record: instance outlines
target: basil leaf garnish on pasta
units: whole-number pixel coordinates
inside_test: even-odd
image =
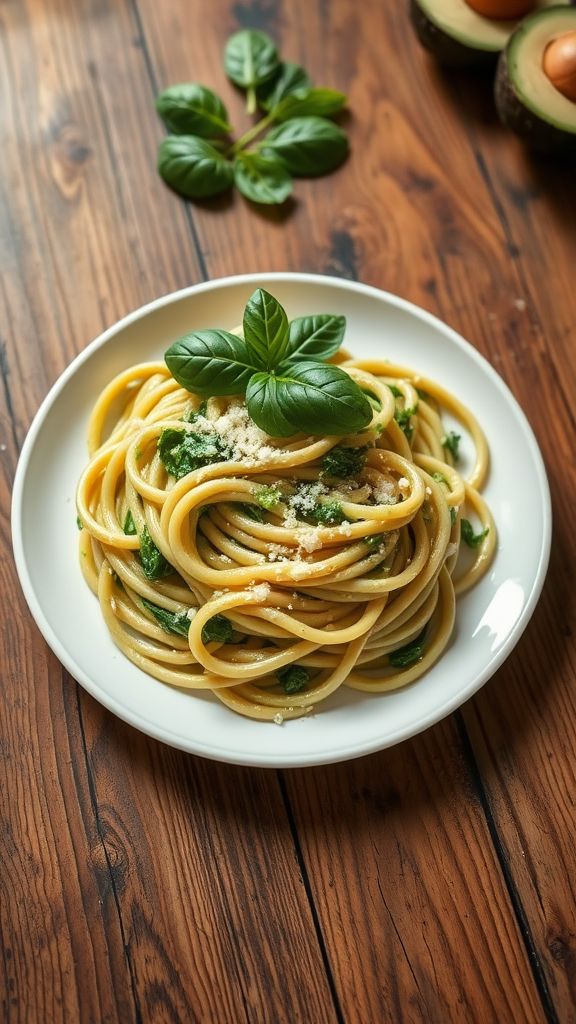
[[[329,314],[318,314],[313,316],[298,317],[290,322],[288,351],[287,356],[291,361],[304,359],[325,360],[335,353],[342,344],[346,325],[345,316]]]
[[[264,289],[257,289],[249,298],[243,314],[243,337],[221,329],[200,330],[186,335],[172,344],[165,354],[166,363],[174,378],[186,389],[200,395],[226,396],[245,393],[248,411],[254,422],[272,437],[284,437],[303,432],[333,436],[356,432],[369,425],[373,414],[372,406],[364,392],[346,371],[337,366],[320,361],[333,355],[343,341],[346,319],[340,315],[323,314],[299,318],[289,323],[285,310],[277,299]]]
[[[289,339],[289,327],[286,312],[280,303],[266,290],[259,288],[250,297],[244,311],[243,322],[243,333],[246,346],[253,362],[263,368],[271,371],[282,361],[287,350]]]
[[[244,340],[224,330],[210,329],[187,334],[172,344],[165,354],[165,361],[172,375],[181,386],[202,396],[223,396],[243,393],[252,375],[264,367],[253,359]]]
[[[274,436],[288,436],[292,433],[305,432],[328,435],[353,433],[365,427],[372,420],[372,408],[360,388],[345,371],[336,366],[314,361],[302,361],[292,365],[280,376],[259,373],[250,380],[246,393],[246,402],[250,415],[261,429]]]

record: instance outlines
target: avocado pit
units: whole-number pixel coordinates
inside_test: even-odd
[[[543,64],[544,71],[557,90],[570,100],[576,102],[576,29],[561,35],[548,44],[544,53]]]
[[[509,20],[523,17],[528,13],[534,9],[536,0],[466,0],[469,6],[481,16],[498,20]]]

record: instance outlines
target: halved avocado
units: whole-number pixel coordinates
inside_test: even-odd
[[[476,67],[493,65],[519,23],[519,19],[507,20],[487,18],[475,12],[465,0],[411,0],[411,18],[419,38],[424,47],[431,51],[441,63],[452,66]],[[537,11],[556,4],[568,5],[571,0],[536,0],[535,6]]]
[[[512,36],[500,58],[496,79],[495,95],[497,108],[502,121],[525,140],[534,149],[550,153],[576,153],[576,103],[565,96],[554,86],[543,69],[543,58],[547,46],[557,38],[576,29],[576,8],[557,7],[536,12],[524,19]]]

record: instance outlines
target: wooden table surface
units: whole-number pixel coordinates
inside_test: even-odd
[[[532,158],[496,122],[489,80],[440,71],[413,39],[405,4],[392,0],[238,0],[1,0],[0,11],[2,166],[0,177],[2,404],[0,412],[2,632],[0,915],[3,1019],[24,1024],[60,1022],[361,1022],[576,1022],[576,950],[574,830],[575,662],[571,640],[574,585],[574,416],[576,317],[576,170]],[[9,492],[20,446],[40,401],[65,366],[95,335],[141,304],[181,286],[229,274],[272,270],[312,271],[357,279],[390,290],[433,311],[466,336],[503,376],[531,420],[545,457],[553,493],[555,530],[550,571],[539,606],[517,649],[482,692],[444,722],[401,746],[348,764],[308,770],[274,771],[220,766],[165,747],[120,722],[83,692],[52,655],[32,622],[11,564]],[[265,28],[280,44],[284,56],[306,64],[317,82],[346,90],[350,98],[351,159],[330,177],[297,182],[295,202],[285,211],[252,209],[240,196],[189,206],[163,186],[155,171],[155,151],[163,131],[152,106],[156,92],[167,84],[196,78],[223,93],[236,123],[247,126],[241,98],[224,79],[220,53],[228,35],[242,25]]]

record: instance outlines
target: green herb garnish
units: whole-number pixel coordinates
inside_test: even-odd
[[[233,639],[234,631],[231,621],[225,616],[221,614],[217,614],[209,619],[202,628],[202,641],[205,645],[211,642],[228,643]]]
[[[394,418],[400,427],[409,441],[412,436],[414,428],[410,421],[412,417],[417,411],[417,407],[415,406],[400,410],[396,410]]]
[[[171,574],[174,570],[165,558],[153,541],[146,526],[145,526],[140,536],[140,544],[139,555],[142,568],[147,578],[152,581],[157,580]]]
[[[439,472],[435,472],[431,475],[436,482],[445,484],[448,486],[450,486],[449,482],[443,474]]]
[[[310,679],[310,674],[305,667],[297,665],[288,665],[280,669],[276,674],[279,681],[285,693],[289,695],[301,692],[306,689]]]
[[[385,539],[385,534],[373,534],[363,538],[365,544],[371,549],[378,549],[384,543]]]
[[[269,511],[276,507],[282,498],[282,493],[277,485],[262,485],[257,490],[255,496],[258,503],[261,507]]]
[[[401,648],[393,652],[389,656],[389,663],[396,668],[403,668],[415,663],[422,659],[425,636],[425,631],[423,631],[415,640]]]
[[[461,534],[462,538],[469,548],[475,548],[479,546],[487,535],[489,531],[489,527],[486,527],[478,533],[475,533],[472,524],[466,519],[462,517],[461,524]]]
[[[339,502],[335,500],[330,500],[316,504],[315,508],[305,512],[305,517],[310,519],[316,524],[329,526],[339,524],[343,522],[345,517],[341,506]]]
[[[264,515],[262,509],[257,505],[246,503],[237,503],[236,507],[245,515],[251,519],[259,523],[264,523]]]
[[[207,400],[203,400],[200,405],[197,411],[191,410],[187,413],[182,416],[182,421],[185,422],[192,423],[200,417],[205,417],[207,410]]]
[[[187,431],[183,428],[168,428],[162,431],[158,441],[158,454],[168,472],[178,479],[199,468],[215,463],[223,461],[230,458],[230,450],[218,433],[202,434]]]
[[[457,462],[459,458],[459,447],[461,436],[453,431],[451,431],[443,437],[441,442],[443,447],[447,449],[452,455],[455,462]]]
[[[124,534],[129,535],[136,535],[137,531],[131,510],[129,509],[126,514],[123,526],[123,530]]]
[[[81,531],[83,528],[83,524],[81,519],[79,515],[77,515],[76,518],[76,522],[78,530]]]
[[[454,525],[457,519],[458,512],[456,508],[457,507],[451,506],[449,508],[451,523],[452,527]]]
[[[338,444],[328,452],[322,459],[322,469],[329,476],[344,479],[358,474],[362,468],[365,462],[367,449],[365,446],[359,447],[345,447]]]
[[[172,612],[156,605],[141,597],[142,605],[154,616],[160,625],[166,632],[187,637],[189,632],[191,621],[186,612]]]
[[[285,202],[292,190],[292,176],[316,176],[335,169],[347,156],[348,140],[344,131],[330,120],[345,107],[346,95],[331,89],[314,87],[303,68],[289,62],[281,62],[274,42],[261,30],[243,29],[230,37],[224,50],[224,65],[227,77],[247,93],[247,113],[255,114],[259,106],[264,115],[234,143],[230,138],[232,128],[225,105],[217,94],[199,83],[182,83],[166,88],[156,99],[156,109],[171,134],[159,145],[158,170],[165,182],[181,195],[195,200],[217,195],[235,185],[246,198],[256,203],[279,204]]]
[[[181,386],[197,394],[225,396],[245,393],[247,410],[253,421],[270,436],[284,437],[299,433],[334,435],[354,433],[366,426],[372,420],[372,408],[362,390],[342,368],[323,362],[341,345],[346,319],[329,314],[300,318],[289,323],[282,305],[264,289],[257,289],[248,300],[243,317],[243,338],[219,329],[203,330],[186,335],[171,345],[164,357],[171,373]]]
[[[392,384],[388,384],[387,386],[392,393],[395,398],[404,398],[403,393],[396,385]]]

